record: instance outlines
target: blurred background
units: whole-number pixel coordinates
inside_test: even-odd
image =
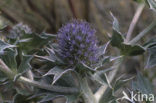
[[[74,18],[86,20],[87,21],[94,25],[94,26],[97,30],[97,34],[100,39],[100,41],[104,43],[104,42],[108,40],[108,38],[107,33],[111,33],[112,16],[111,18],[110,13],[111,11],[118,19],[120,23],[122,33],[125,34],[128,30],[129,25],[131,21],[136,10],[138,4],[132,0],[0,0],[0,12],[1,20],[0,22],[1,26],[4,25],[13,25],[18,23],[21,22],[30,26],[37,32],[41,32],[44,31],[55,34],[61,26],[69,21]],[[136,34],[145,27],[152,21],[154,16],[151,10],[150,11],[148,7],[146,7],[135,29],[133,36]]]

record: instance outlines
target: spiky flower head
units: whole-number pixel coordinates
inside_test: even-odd
[[[20,37],[24,34],[31,34],[32,32],[32,31],[28,26],[23,24],[24,23],[19,23],[14,26],[12,28],[9,32],[10,34],[10,38],[15,38]]]
[[[90,65],[96,62],[97,58],[96,59],[97,42],[95,34],[96,30],[88,23],[84,21],[76,20],[72,20],[71,22],[65,25],[61,28],[59,29],[58,36],[58,41],[60,52],[60,57],[62,57],[64,61],[65,61],[71,64],[74,64],[82,62],[86,64]]]

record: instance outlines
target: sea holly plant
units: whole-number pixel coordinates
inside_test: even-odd
[[[146,3],[141,0],[136,0],[140,3],[138,8],[127,33],[125,36],[120,30],[119,22],[115,16],[111,12],[112,20],[112,34],[109,40],[101,46],[96,35],[96,31],[93,25],[83,20],[74,19],[65,24],[60,28],[56,34],[51,34],[43,32],[41,33],[37,33],[31,30],[28,26],[21,23],[9,28],[7,32],[3,31],[8,27],[4,27],[1,31],[0,50],[0,102],[5,103],[55,103],[59,99],[63,99],[62,103],[116,103],[129,101],[133,103],[138,101],[129,100],[128,94],[126,99],[119,95],[126,92],[117,93],[121,90],[124,90],[128,83],[133,85],[127,87],[129,91],[139,92],[141,94],[154,94],[151,82],[154,77],[148,79],[148,74],[146,70],[142,71],[137,70],[137,75],[128,77],[124,75],[117,75],[121,70],[122,65],[127,58],[132,58],[135,56],[143,56],[147,54],[147,56],[145,68],[152,68],[156,66],[155,52],[156,50],[156,41],[153,37],[152,40],[142,43],[137,43],[141,38],[156,26],[156,22],[153,22],[146,28],[135,37],[132,40],[131,38],[134,28]],[[150,6],[150,8],[154,9],[155,2],[151,0],[147,0]],[[144,97],[142,102],[151,103],[150,99]],[[109,49],[115,51],[115,55],[108,53]],[[12,96],[7,96],[8,94]]]

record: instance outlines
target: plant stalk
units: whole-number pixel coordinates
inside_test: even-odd
[[[67,87],[55,86],[44,84],[42,84],[36,81],[31,80],[22,76],[17,80],[17,81],[22,83],[31,85],[32,86],[44,89],[54,92],[61,93],[66,93],[70,94],[74,93],[78,93],[78,89],[74,88],[69,87],[71,88]]]
[[[144,36],[149,32],[155,27],[156,27],[156,20],[154,21],[146,28],[141,32],[133,39],[128,43],[132,44],[135,44],[136,43]]]
[[[29,86],[34,86],[40,88],[54,92],[61,93],[71,94],[73,93],[77,93],[80,91],[76,88],[67,87],[55,86],[54,86],[46,84],[40,83],[36,81],[32,80],[22,76],[20,76],[17,80],[16,82],[27,84],[31,85]],[[8,69],[8,67],[0,58],[0,71],[1,71],[6,74],[9,78],[9,79],[13,80],[16,74],[13,73],[9,67]]]
[[[145,3],[143,3],[139,4],[139,5],[132,20],[130,25],[128,31],[126,38],[126,42],[128,42],[131,38],[131,36],[137,23],[142,12],[145,6]]]
[[[95,98],[93,93],[88,85],[87,79],[84,77],[85,78],[81,78],[80,82],[81,90],[82,94],[83,92],[83,96],[85,103],[98,103]]]

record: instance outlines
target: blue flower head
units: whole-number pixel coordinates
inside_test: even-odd
[[[72,20],[71,22],[65,25],[61,28],[59,29],[58,34],[58,42],[60,51],[59,54],[62,59],[70,64],[74,64],[82,62],[86,64],[90,65],[96,62],[97,61],[96,54],[97,46],[97,42],[95,34],[96,30],[88,23],[84,21],[76,20]]]

